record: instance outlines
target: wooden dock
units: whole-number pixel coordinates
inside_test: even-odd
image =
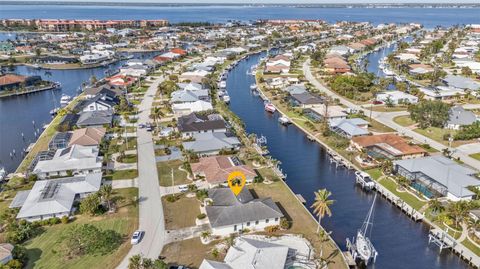
[[[423,214],[419,212],[409,205],[407,203],[380,184],[376,182],[375,185],[374,189],[383,197],[388,201],[390,202],[403,212],[413,220],[417,222],[418,221],[422,220],[424,218],[424,214]]]
[[[460,242],[446,232],[439,228],[434,225],[434,228],[429,231],[429,237],[428,244],[433,243],[439,247],[439,252],[442,252],[443,249],[449,249],[456,254],[471,266],[475,268],[480,268],[480,257],[478,256]]]

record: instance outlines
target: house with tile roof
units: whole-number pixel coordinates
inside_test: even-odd
[[[365,149],[369,155],[376,158],[397,159],[408,159],[426,156],[427,152],[419,146],[410,144],[403,138],[397,135],[393,134],[377,134],[379,135],[363,136],[359,136],[351,138],[351,145],[360,151]]]
[[[210,187],[221,185],[227,186],[227,180],[228,176],[231,172],[238,171],[242,172],[246,177],[246,184],[252,183],[254,179],[257,175],[255,171],[250,167],[241,163],[241,161],[236,156],[230,156],[221,155],[217,156],[204,157],[200,158],[198,162],[191,164],[192,173],[197,177],[202,177],[209,183]]]
[[[78,145],[85,146],[98,146],[105,135],[106,131],[106,129],[102,127],[93,127],[89,128],[85,128],[77,129],[72,132],[71,137],[69,141],[68,146]]]

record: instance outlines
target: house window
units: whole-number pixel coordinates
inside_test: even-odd
[[[255,225],[258,225],[259,223],[258,219],[256,222],[255,220]]]
[[[267,219],[266,218],[265,223],[269,223],[269,219]]]
[[[247,222],[246,225],[249,226],[250,226],[250,222]]]
[[[237,231],[237,225],[234,225],[234,231]]]
[[[276,223],[279,219],[280,218],[275,218]]]

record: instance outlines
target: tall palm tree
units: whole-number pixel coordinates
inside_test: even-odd
[[[108,184],[106,185],[104,185],[100,188],[99,193],[103,201],[104,201],[108,204],[107,205],[109,211],[111,208],[111,200],[113,192],[112,185]]]
[[[433,213],[437,213],[443,211],[444,209],[443,205],[442,204],[439,200],[435,198],[436,199],[431,199],[428,204],[431,209]]]
[[[320,230],[320,223],[322,218],[326,215],[331,216],[332,214],[330,207],[335,201],[334,200],[330,200],[329,197],[331,196],[331,192],[325,189],[321,189],[316,192],[315,193],[315,200],[311,207],[312,208],[314,209],[314,214],[316,214],[318,218],[318,221],[317,234]]]

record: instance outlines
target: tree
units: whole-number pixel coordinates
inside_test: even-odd
[[[471,69],[467,66],[465,66],[461,68],[461,71],[462,75],[469,76],[471,76],[473,73]]]
[[[419,127],[423,129],[431,126],[436,127],[442,128],[445,124],[449,118],[449,114],[450,106],[440,101],[432,101],[431,100],[419,102],[418,104],[409,106],[408,110],[412,119],[419,123]]]
[[[81,225],[74,225],[68,229],[61,235],[59,245],[67,258],[73,258],[88,255],[105,255],[112,252],[120,246],[123,240],[122,235],[115,231],[111,230],[102,230],[91,224],[83,224]]]
[[[459,201],[455,202],[451,202],[447,208],[447,213],[450,217],[454,219],[455,223],[455,226],[458,227],[460,222],[461,222],[466,219],[467,216],[470,209],[470,206],[468,202],[464,201]]]
[[[91,216],[95,215],[98,211],[100,205],[100,201],[98,193],[94,193],[89,195],[82,200],[80,204],[80,212],[84,214],[87,214]]]
[[[142,265],[142,257],[138,254],[136,255],[134,255],[129,258],[129,262],[128,269],[141,269]]]
[[[432,211],[432,213],[439,213],[443,211],[444,209],[443,205],[442,204],[439,200],[435,198],[436,199],[431,199],[428,203],[429,207]]]
[[[112,185],[108,184],[102,186],[99,191],[99,194],[103,202],[107,203],[107,206],[108,210],[111,210],[111,203],[113,192]]]
[[[320,231],[320,223],[322,218],[326,215],[331,216],[332,214],[330,207],[334,202],[334,200],[330,200],[328,199],[332,193],[325,189],[322,189],[315,192],[315,200],[311,207],[312,208],[314,209],[314,214],[316,214],[318,218],[318,222],[317,233]]]

